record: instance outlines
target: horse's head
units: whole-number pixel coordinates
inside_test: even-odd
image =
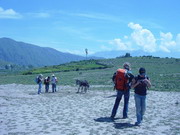
[[[79,85],[80,81],[81,80],[76,79],[76,85]]]

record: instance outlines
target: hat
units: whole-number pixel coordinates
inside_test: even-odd
[[[123,65],[124,69],[130,70],[130,63],[129,62],[125,62]]]
[[[53,73],[52,76],[55,76]]]
[[[145,68],[141,67],[139,70],[139,74],[141,75],[145,75],[146,71]]]
[[[38,75],[41,77],[44,75],[40,74]]]

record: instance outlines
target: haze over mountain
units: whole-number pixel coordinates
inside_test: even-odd
[[[167,57],[172,58],[170,57],[176,58],[180,58],[180,53],[178,52],[169,52],[171,53],[163,52],[155,52],[151,53],[149,52],[145,52],[142,50],[128,51],[124,51],[116,50],[118,51],[113,50],[111,51],[105,51],[94,53],[93,56],[107,58],[113,58],[121,56],[123,56],[127,53],[131,53],[129,54],[134,57],[135,56],[148,56],[163,57],[161,58],[165,57],[163,58]]]
[[[43,66],[56,65],[69,62],[72,61],[77,61],[85,59],[85,57],[80,56],[68,53],[64,53],[56,50],[52,48],[46,47],[39,47],[39,46],[26,43],[22,42],[19,42],[9,38],[0,38],[0,60],[1,60],[9,62],[20,65],[24,65]]]

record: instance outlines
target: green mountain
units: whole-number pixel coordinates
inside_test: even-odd
[[[22,42],[20,42],[7,38],[0,38],[0,60],[1,60],[13,63],[19,65],[24,65],[41,66],[45,66],[56,65],[69,62],[72,61],[77,61],[85,59],[85,57],[80,56],[71,54],[69,53],[64,53],[51,48],[45,47],[41,47],[34,45]]]

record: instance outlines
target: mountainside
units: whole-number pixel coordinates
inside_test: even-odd
[[[34,45],[26,43],[20,42],[7,38],[0,38],[0,59],[4,61],[11,62],[15,64],[21,65],[25,65],[42,66],[56,65],[72,61],[76,61],[85,59],[85,57],[80,56],[67,53],[60,52],[54,49],[45,47],[41,47]]]
[[[173,52],[169,53],[163,52],[152,52],[154,53],[145,52],[141,50],[138,50],[134,51],[106,51],[98,52],[94,54],[93,55],[93,56],[100,57],[109,58],[113,58],[121,56],[123,56],[127,53],[131,53],[129,54],[134,57],[135,56],[144,56],[151,55],[157,57],[163,57],[161,58],[165,57],[163,58],[167,57],[180,58],[180,53],[178,52]]]

